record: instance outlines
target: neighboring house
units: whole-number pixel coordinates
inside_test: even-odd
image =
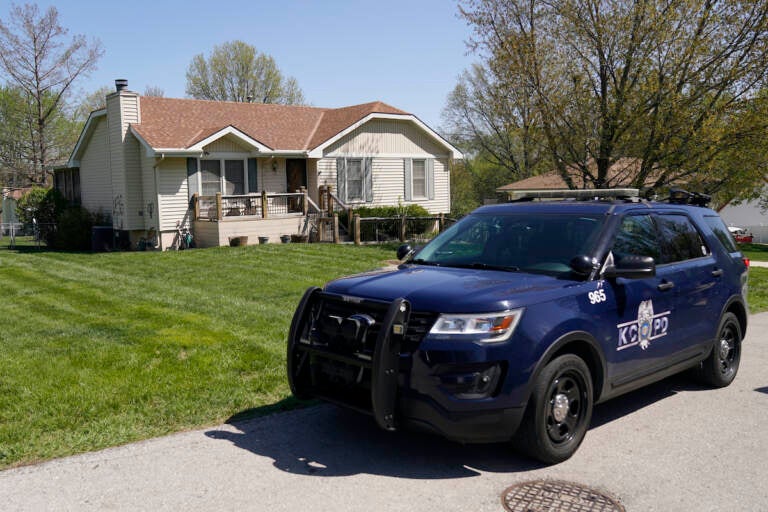
[[[569,188],[565,181],[557,170],[549,172],[514,182],[496,189],[497,193],[504,199],[514,199],[517,193],[528,192],[540,190],[563,189]],[[630,187],[633,179],[640,172],[641,160],[634,158],[625,157],[617,159],[609,168],[607,174],[605,188],[619,188]],[[576,166],[568,166],[569,175],[577,189],[593,188],[592,183],[584,179],[584,174]],[[587,166],[593,174],[597,175],[597,166],[593,159]],[[645,180],[647,185],[651,185],[656,177],[652,174]]]
[[[742,228],[753,235],[753,242],[758,243],[768,243],[768,210],[764,209],[760,207],[759,201],[747,201],[737,205],[727,204],[718,210],[719,214],[728,226]]]
[[[295,106],[144,97],[128,90],[126,81],[116,81],[116,92],[107,96],[107,108],[91,113],[66,168],[56,170],[56,186],[72,199],[77,198],[86,209],[111,215],[113,228],[132,242],[156,232],[160,249],[172,245],[178,226],[191,228],[199,246],[226,245],[231,237],[246,236],[254,244],[258,236],[269,236],[273,242],[279,235],[297,233],[306,228],[307,215],[318,210],[320,187],[331,186],[338,201],[347,207],[419,204],[434,214],[450,212],[450,167],[452,160],[463,158],[459,151],[413,115],[380,102],[335,109]]]
[[[15,189],[3,188],[0,200],[0,234],[8,234],[12,226],[17,230],[21,228],[16,212],[17,201],[22,198],[31,188]]]

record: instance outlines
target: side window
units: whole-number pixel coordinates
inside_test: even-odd
[[[670,215],[660,215],[657,217],[660,235],[663,244],[662,259],[661,263],[669,263],[702,257],[708,255],[709,251],[702,238],[689,218],[684,215],[674,214]]]
[[[624,255],[652,256],[657,263],[660,261],[660,250],[658,240],[654,223],[650,215],[629,215],[623,219],[622,224],[614,242],[612,249],[614,256],[619,258]]]
[[[736,252],[739,250],[735,244],[733,238],[722,220],[719,216],[706,216],[705,221],[721,243],[727,252]]]

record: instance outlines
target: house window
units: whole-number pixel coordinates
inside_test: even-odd
[[[201,194],[204,196],[213,196],[221,191],[220,160],[201,160],[200,164],[201,174]]]
[[[413,197],[420,198],[426,198],[427,194],[427,181],[426,164],[425,160],[413,160],[412,175],[412,185]]]
[[[225,195],[241,195],[245,194],[245,179],[244,175],[245,168],[243,160],[224,160],[225,174]]]
[[[347,201],[358,201],[363,200],[363,168],[361,159],[349,159],[347,162]]]

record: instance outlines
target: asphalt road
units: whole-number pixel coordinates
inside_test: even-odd
[[[500,495],[511,484],[538,479],[556,479],[581,483],[613,496],[632,512],[661,511],[768,511],[768,330],[768,313],[752,316],[738,377],[730,387],[718,390],[704,389],[678,376],[596,407],[587,439],[572,460],[548,468],[511,453],[506,445],[463,446],[425,435],[404,432],[391,434],[378,430],[371,419],[323,405],[229,425],[160,438],[103,451],[0,472],[0,510],[151,510],[388,511],[423,510],[502,511]]]

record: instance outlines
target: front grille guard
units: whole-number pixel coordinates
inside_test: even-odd
[[[376,342],[372,362],[363,361],[355,357],[335,353],[300,342],[303,337],[309,338],[308,334],[311,322],[310,315],[316,302],[322,300],[325,294],[319,287],[311,287],[306,291],[299,304],[292,320],[288,338],[287,357],[287,371],[291,391],[298,399],[307,399],[320,396],[314,392],[310,373],[309,360],[312,354],[371,369],[371,395],[372,413],[378,425],[385,430],[396,430],[396,407],[400,350],[410,311],[410,304],[404,298],[399,298],[390,303],[383,318]],[[331,401],[339,402],[338,398]]]

